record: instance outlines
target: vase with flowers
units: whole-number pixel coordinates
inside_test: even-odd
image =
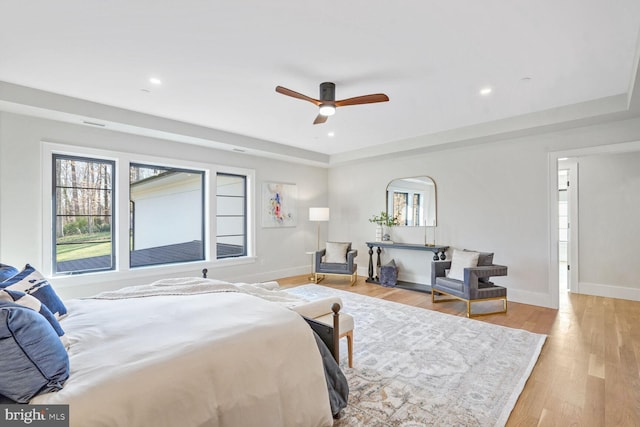
[[[391,242],[389,234],[385,232],[385,227],[390,227],[398,224],[398,218],[391,216],[385,211],[381,211],[379,215],[373,215],[368,221],[377,225],[376,230],[376,241],[386,241]]]

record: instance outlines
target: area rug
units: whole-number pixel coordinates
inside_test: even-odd
[[[316,285],[310,284],[288,289],[288,292],[310,300],[331,296],[340,296],[344,305],[343,311],[355,316],[353,369],[347,366],[346,344],[341,344],[341,366],[350,386],[349,405],[342,411],[342,417],[334,423],[334,427],[353,426],[504,426],[538,358],[546,336],[411,306]]]

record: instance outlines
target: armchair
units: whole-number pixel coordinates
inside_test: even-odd
[[[467,317],[489,314],[507,313],[507,289],[501,286],[496,285],[489,280],[493,276],[507,276],[507,267],[493,264],[493,253],[480,253],[468,251],[455,251],[451,261],[432,261],[431,270],[432,303],[436,303],[458,299],[467,302]],[[502,300],[503,304],[502,310],[479,314],[471,314],[471,302]],[[478,254],[475,261],[471,260],[471,266],[458,265],[452,268],[452,264],[456,263],[456,255],[463,258],[474,258],[470,254]],[[462,275],[455,274],[447,276],[446,272],[449,268],[452,273],[455,267],[459,270],[461,266]],[[436,299],[436,294],[443,294],[453,298],[445,299]]]
[[[350,282],[353,287],[357,279],[357,264],[354,262],[358,252],[351,248],[351,242],[326,242],[326,248],[315,252],[314,273],[314,283],[318,283],[322,279],[324,275],[349,275],[351,280]]]

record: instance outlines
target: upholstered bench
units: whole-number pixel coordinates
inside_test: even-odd
[[[332,307],[334,303],[338,303],[342,309],[344,305],[339,297],[329,297],[311,301],[292,307],[292,309],[301,315],[330,326],[333,326],[333,314]],[[353,368],[353,340],[354,318],[349,314],[341,310],[339,313],[339,338],[347,337],[348,361],[348,367]]]

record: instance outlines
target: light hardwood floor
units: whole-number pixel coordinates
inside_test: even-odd
[[[508,302],[508,313],[476,317],[477,320],[549,335],[537,363],[509,419],[507,426],[640,426],[640,302],[575,294],[567,294],[561,298],[561,309],[555,310],[512,302]],[[328,276],[321,285],[464,317],[465,302],[451,302],[432,304],[430,294],[416,292],[370,284],[359,278],[355,286],[349,286],[348,278]],[[279,279],[280,286],[287,287],[309,283],[308,275]]]

